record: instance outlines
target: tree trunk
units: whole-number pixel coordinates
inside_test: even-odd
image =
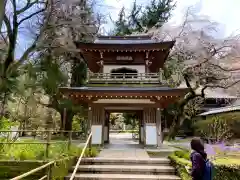
[[[73,130],[72,129],[72,124],[73,116],[75,115],[72,110],[66,110],[66,114],[64,116],[64,111],[61,111],[60,113],[61,117],[61,121],[60,130],[69,131]],[[65,117],[65,121],[64,123],[64,119]]]
[[[65,129],[64,126],[64,111],[60,111],[60,115],[61,119],[60,124],[60,129],[61,131]]]
[[[65,129],[63,130],[67,131],[71,131],[72,129],[72,122],[74,114],[72,111],[67,110],[66,116],[66,120]]]
[[[0,112],[1,110],[0,115],[0,119],[2,119],[4,117],[5,113],[5,106],[7,102],[7,92],[5,92],[4,95],[3,100],[1,104],[1,108]]]
[[[3,19],[5,12],[6,0],[1,0],[0,3],[0,29],[1,31],[3,20]]]

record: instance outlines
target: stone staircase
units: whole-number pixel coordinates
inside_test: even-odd
[[[165,158],[141,159],[131,159],[123,158],[125,159],[113,158],[84,158],[81,163],[79,167],[76,175],[74,180],[93,179],[98,180],[96,179],[107,180],[120,180],[124,179],[135,180],[180,180],[180,178],[175,175],[175,170],[170,164],[169,159]],[[75,167],[72,167],[67,177],[65,177],[66,180],[70,179],[72,173]]]

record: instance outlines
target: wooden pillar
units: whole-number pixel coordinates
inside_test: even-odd
[[[162,134],[161,119],[161,110],[162,109],[158,108],[156,110],[156,120],[157,134],[157,145],[159,148],[162,144]]]
[[[104,140],[105,128],[105,109],[104,108],[100,108],[100,119],[102,123],[102,146],[104,144]]]
[[[92,108],[90,105],[88,108],[88,130],[91,131],[92,121]]]
[[[105,118],[104,116],[105,120],[105,127],[107,127],[107,141],[106,139],[105,143],[109,143],[110,135],[109,136],[110,130],[110,122],[109,124],[110,113],[106,111],[105,112]]]

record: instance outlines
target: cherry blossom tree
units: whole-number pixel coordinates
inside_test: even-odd
[[[205,96],[205,92],[207,88],[217,89],[216,88],[228,89],[232,87],[236,87],[240,80],[233,76],[233,72],[239,71],[240,67],[231,67],[232,63],[239,62],[239,54],[240,50],[239,46],[240,40],[238,35],[228,37],[223,39],[217,38],[214,36],[218,31],[219,24],[210,20],[206,17],[193,15],[190,7],[187,11],[183,24],[175,27],[170,24],[166,24],[162,28],[151,30],[156,41],[165,41],[167,40],[176,41],[175,45],[166,63],[164,70],[165,79],[173,81],[176,88],[184,81],[185,87],[189,87],[189,93],[182,99],[178,103],[177,109],[178,115],[174,121],[170,131],[170,138],[174,137],[177,131],[183,123],[186,118],[186,113],[190,114],[186,110],[186,106],[191,102],[197,98],[201,98],[204,100]],[[194,116],[195,112],[190,116]],[[200,93],[198,92],[200,87]]]

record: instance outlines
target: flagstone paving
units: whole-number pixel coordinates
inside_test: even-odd
[[[130,133],[111,133],[110,136],[110,143],[104,146],[104,149],[100,152],[99,157],[108,158],[128,158],[145,159],[149,158],[149,157],[146,151],[141,144],[140,146],[139,144],[139,140],[133,140],[132,138],[132,134]]]

